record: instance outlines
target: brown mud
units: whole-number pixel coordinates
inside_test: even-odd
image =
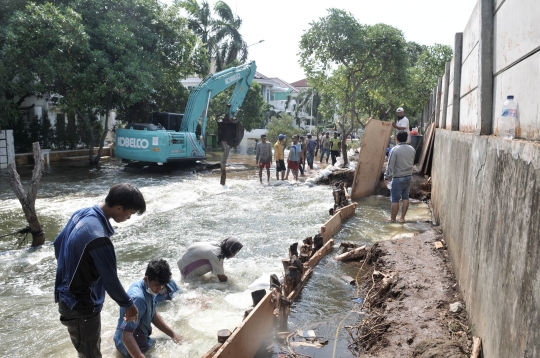
[[[465,305],[459,292],[442,233],[438,227],[418,235],[405,236],[374,244],[366,259],[370,267],[359,283],[365,294],[365,299],[362,305],[360,320],[357,326],[347,327],[353,342],[349,347],[355,355],[365,357],[419,357],[423,358],[448,357],[469,357],[472,346],[472,328],[468,322]],[[449,307],[454,302],[460,302],[463,308],[457,313],[450,312]],[[436,249],[435,242],[441,243],[442,248]]]

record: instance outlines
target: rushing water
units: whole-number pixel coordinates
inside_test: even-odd
[[[269,274],[282,272],[281,261],[291,243],[315,234],[328,217],[328,210],[333,204],[330,188],[326,186],[260,186],[253,156],[247,156],[243,154],[232,154],[229,160],[238,171],[229,173],[226,187],[219,186],[219,173],[186,173],[150,174],[123,170],[120,163],[115,160],[104,162],[100,168],[91,168],[83,164],[55,165],[45,168],[35,208],[47,234],[47,244],[38,249],[17,249],[13,237],[0,238],[0,357],[74,357],[75,353],[66,329],[61,325],[53,295],[56,263],[51,242],[76,209],[102,202],[110,186],[122,182],[130,182],[140,188],[147,202],[147,213],[120,224],[113,223],[117,233],[112,238],[116,250],[119,277],[125,288],[142,277],[149,259],[161,257],[169,261],[175,278],[183,293],[159,308],[166,322],[185,339],[184,345],[176,345],[156,328],[153,335],[159,339],[156,348],[149,353],[148,357],[199,357],[216,343],[216,331],[225,328],[232,329],[240,324],[244,311],[251,306],[250,292],[267,283]],[[336,326],[352,306],[350,299],[355,292],[338,278],[343,275],[355,276],[357,269],[325,257],[320,263],[302,294],[302,299],[294,305],[290,320],[291,329],[315,329],[317,334],[330,340],[330,344],[322,349],[308,351],[314,357],[331,357]],[[359,201],[358,214],[344,225],[336,239],[365,243],[387,239],[396,234],[427,230],[429,211],[425,204],[412,202],[408,216],[412,222],[403,225],[387,223],[390,203],[388,198],[371,197]],[[229,236],[237,236],[245,246],[235,258],[225,261],[225,270],[230,282],[220,284],[215,277],[203,278],[200,282],[188,285],[181,282],[176,262],[186,247],[194,241],[217,241]],[[6,171],[0,171],[0,236],[25,226],[25,220],[19,203],[8,186]],[[107,297],[102,314],[102,351],[105,357],[118,357],[112,340],[118,316],[118,305]],[[347,356],[345,331],[340,331],[337,357]],[[31,175],[31,167],[18,169],[26,186]],[[271,180],[276,181],[273,171]]]

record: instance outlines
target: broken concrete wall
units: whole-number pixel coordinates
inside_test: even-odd
[[[484,357],[540,357],[540,144],[526,141],[510,141],[491,136],[479,136],[472,134],[438,129],[436,133],[436,144],[434,148],[432,200],[436,219],[442,226],[461,290],[467,304],[474,334],[482,337]]]

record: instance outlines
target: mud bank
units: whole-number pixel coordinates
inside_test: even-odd
[[[464,303],[458,289],[454,274],[442,233],[438,227],[415,236],[406,236],[374,244],[366,260],[371,267],[359,283],[365,293],[359,324],[348,329],[352,339],[351,350],[362,356],[381,357],[469,357],[472,347],[472,334],[474,329],[469,325]],[[458,312],[452,313],[449,306],[457,302],[461,303]],[[436,249],[435,242],[442,244],[441,248]]]

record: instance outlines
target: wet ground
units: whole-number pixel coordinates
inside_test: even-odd
[[[225,262],[225,270],[230,279],[229,283],[219,283],[216,277],[206,277],[196,284],[180,284],[183,293],[160,309],[165,320],[186,339],[184,345],[176,345],[156,330],[154,334],[162,338],[148,357],[199,357],[216,343],[216,331],[224,328],[233,329],[241,322],[244,311],[251,306],[250,292],[260,287],[259,282],[266,284],[268,275],[281,272],[281,260],[292,242],[314,235],[328,218],[328,210],[333,204],[330,187],[324,186],[307,187],[301,184],[274,186],[260,186],[252,152],[246,149],[237,154],[232,153],[229,162],[231,166],[225,187],[219,186],[219,174],[215,172],[197,173],[182,171],[156,174],[125,170],[117,160],[104,161],[99,168],[92,168],[83,163],[58,164],[45,168],[36,204],[37,211],[47,236],[47,244],[39,249],[16,249],[14,237],[0,238],[0,342],[0,357],[74,357],[74,351],[65,328],[60,324],[53,296],[56,263],[51,242],[75,210],[98,203],[103,200],[110,186],[120,182],[129,182],[139,187],[147,200],[147,212],[124,223],[114,225],[117,233],[112,237],[117,256],[119,278],[126,288],[144,275],[144,269],[151,258],[162,257],[170,262],[174,280],[181,281],[176,262],[186,247],[194,241],[217,241],[229,236],[237,236],[245,246],[238,256]],[[328,346],[309,353],[312,357],[331,357],[337,324],[351,307],[351,288],[337,278],[343,275],[352,275],[357,272],[329,257],[321,261],[304,290],[300,301],[294,304],[290,320],[290,329],[312,329],[330,341]],[[360,200],[356,215],[345,224],[335,239],[364,243],[390,239],[395,234],[421,232],[429,228],[430,213],[426,204],[417,201],[411,204],[408,221],[405,225],[387,223],[390,203],[387,197],[372,197]],[[5,171],[0,171],[0,235],[25,227],[25,221],[18,201],[7,184]],[[102,351],[105,357],[117,357],[112,339],[118,317],[118,306],[108,297],[102,313]],[[336,357],[353,356],[347,349],[347,333],[339,331]],[[31,167],[20,167],[19,171],[26,186],[31,174]],[[271,181],[275,181],[273,171]]]

